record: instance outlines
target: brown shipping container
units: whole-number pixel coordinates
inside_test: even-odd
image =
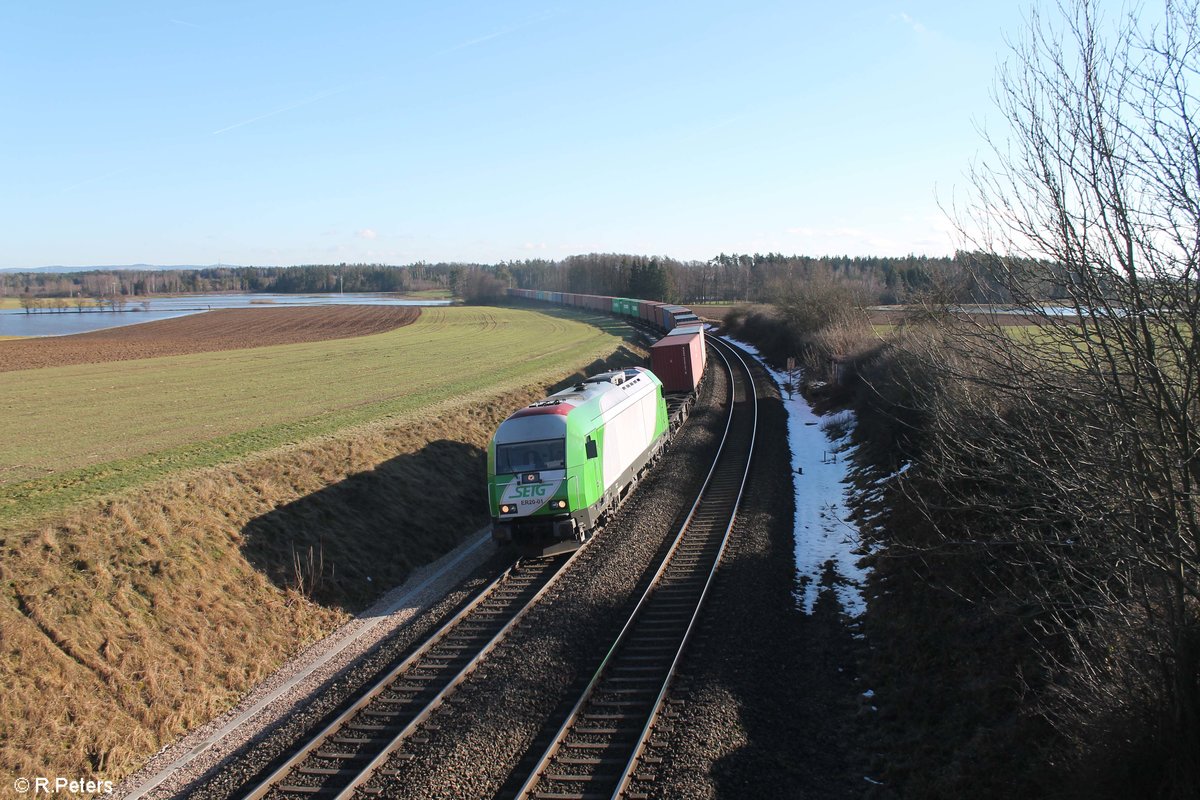
[[[694,391],[703,374],[703,342],[701,334],[697,334],[666,336],[650,348],[651,358],[651,370],[663,383],[664,392],[687,392]]]

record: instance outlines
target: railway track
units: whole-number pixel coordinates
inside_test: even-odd
[[[379,769],[407,741],[413,737],[463,681],[551,587],[564,568],[581,550],[571,555],[517,562],[491,583],[412,654],[380,680],[346,711],[314,736],[251,791],[243,795],[246,800],[300,798],[347,798],[360,791],[373,795],[370,781],[374,775],[386,776],[388,771]]]
[[[305,743],[254,788],[237,796],[247,799],[338,798],[385,796],[383,786],[399,772],[403,759],[414,759],[437,726],[435,716],[457,689],[552,588],[556,580],[581,556],[580,569],[587,568],[589,546],[567,556],[518,562],[488,587],[340,716]],[[627,659],[643,659],[641,666],[619,665],[618,682],[644,673],[652,662],[666,657],[668,639],[675,638],[681,651],[700,600],[708,589],[696,583],[690,573],[715,566],[733,516],[720,508],[735,508],[751,453],[736,442],[753,437],[754,423],[747,415],[754,407],[752,384],[748,376],[730,380],[730,410],[719,454],[688,517],[635,613],[640,625],[627,624],[620,648],[614,647],[605,660],[606,666],[619,648]],[[663,697],[644,690],[641,679],[613,692],[619,699],[598,699],[633,716],[635,703],[651,710],[641,715],[651,721]],[[680,635],[668,633],[688,605],[692,607],[687,630]],[[592,757],[602,767],[610,756],[607,752]],[[660,634],[657,642],[642,637],[656,629]]]
[[[639,785],[653,779],[653,764],[643,756],[675,674],[728,541],[749,471],[757,425],[757,407],[753,376],[737,352],[713,337],[715,348],[731,374],[732,408],[719,454],[698,497],[652,581],[584,691],[516,795],[518,799],[558,800],[647,796]]]

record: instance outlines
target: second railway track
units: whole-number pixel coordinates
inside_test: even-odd
[[[520,800],[590,800],[594,798],[643,797],[636,784],[652,779],[652,764],[641,764],[643,750],[650,737],[732,531],[750,466],[757,427],[757,405],[752,372],[734,349],[720,343],[715,348],[730,369],[732,410],[718,456],[698,497],[661,566],[604,659],[524,784],[515,793]]]

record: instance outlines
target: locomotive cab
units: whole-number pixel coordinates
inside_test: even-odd
[[[634,368],[596,375],[568,389],[518,410],[500,425],[488,449],[488,498],[493,520],[493,538],[499,543],[513,543],[526,551],[546,554],[574,548],[583,540],[661,443],[665,429],[665,405],[660,416],[657,407],[663,404],[661,384],[648,370]]]
[[[542,402],[517,412],[500,426],[489,449],[490,503],[493,510],[493,539],[507,543],[515,540],[545,542],[575,539],[576,527],[570,513],[566,412],[570,408],[562,403]]]

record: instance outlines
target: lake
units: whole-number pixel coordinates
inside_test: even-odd
[[[207,294],[129,299],[125,310],[116,312],[85,310],[81,313],[73,307],[63,310],[39,310],[28,314],[22,309],[0,309],[0,336],[52,336],[73,334],[176,317],[222,308],[262,308],[346,304],[425,306],[446,306],[449,300],[422,300],[402,299],[390,294],[366,293],[322,294],[246,294]]]

